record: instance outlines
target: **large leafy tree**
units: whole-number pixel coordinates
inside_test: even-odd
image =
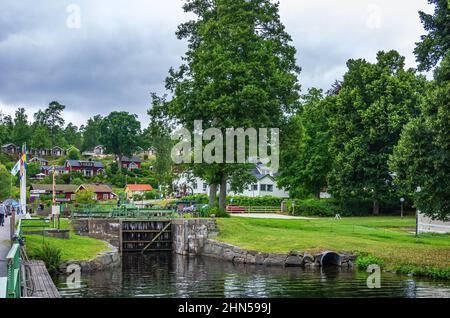
[[[390,199],[392,194],[392,174],[388,166],[388,159],[399,139],[402,127],[418,114],[425,82],[424,78],[416,75],[413,70],[404,70],[404,58],[395,51],[377,53],[377,63],[372,64],[364,60],[349,60],[347,64],[348,69],[336,100],[330,112],[330,128],[332,132],[330,150],[334,160],[332,170],[329,176],[330,191],[338,198],[345,200],[352,199],[365,200],[373,200],[373,213],[378,214],[380,210],[380,204]]]
[[[65,122],[62,116],[65,106],[53,100],[44,111],[40,110],[34,114],[35,123],[34,124],[35,127],[44,127],[47,129],[52,146],[56,145],[65,146],[67,143],[63,135],[63,129]]]
[[[0,163],[0,200],[4,200],[11,196],[11,178],[12,178],[11,174],[6,168],[3,164]]]
[[[300,197],[312,194],[319,198],[321,190],[327,186],[327,176],[330,170],[332,159],[328,150],[330,135],[328,124],[328,119],[327,110],[335,97],[331,97],[324,98],[322,90],[314,89],[310,89],[307,95],[303,96],[303,100],[301,110],[296,116],[293,116],[289,124],[291,127],[288,140],[283,143],[283,147],[281,153],[281,164],[280,175],[278,179],[280,185],[286,188],[292,197]]]
[[[131,156],[136,150],[138,146],[138,137],[140,133],[140,123],[137,119],[137,115],[131,114],[127,112],[112,112],[102,120],[100,125],[101,137],[101,141],[109,153],[116,154],[118,166],[121,170],[123,156]]]
[[[430,89],[422,106],[423,111],[421,116],[411,121],[405,128],[391,160],[391,169],[397,173],[396,181],[414,198],[415,206],[423,213],[435,219],[450,220],[450,214],[450,127],[450,55],[437,70],[437,78]],[[441,80],[439,76],[444,76],[445,80]],[[421,191],[417,192],[419,186]]]
[[[443,61],[434,72],[435,79],[430,85],[423,103],[421,115],[412,121],[405,127],[398,145],[391,159],[391,168],[397,175],[396,181],[404,186],[405,191],[409,191],[414,200],[416,207],[421,210],[424,214],[436,219],[450,220],[450,136],[449,132],[450,122],[450,11],[447,0],[434,0],[429,2],[435,4],[434,16],[420,13],[425,29],[430,32],[422,38],[422,42],[418,43],[415,51],[417,59],[421,64],[421,69],[430,69],[438,64],[441,59]],[[415,191],[420,188],[420,192]]]
[[[284,127],[285,117],[297,104],[299,87],[297,76],[300,70],[295,61],[296,49],[290,44],[291,40],[280,20],[278,5],[268,0],[187,0],[184,5],[184,11],[197,15],[196,19],[180,25],[177,33],[178,39],[185,39],[189,42],[188,50],[183,59],[184,63],[176,70],[172,69],[166,81],[166,87],[174,98],[153,107],[151,114],[153,118],[166,117],[192,131],[195,120],[203,120],[203,128],[215,127],[222,129],[224,136],[225,128],[235,128]],[[219,201],[220,208],[225,209],[226,184],[242,174],[242,165],[220,163],[215,165],[206,165],[192,164],[202,177],[209,176],[210,184],[221,183]]]
[[[31,142],[31,147],[37,149],[46,149],[51,147],[52,143],[52,141],[50,137],[48,129],[44,126],[38,125],[37,126],[34,130],[33,137],[32,135]]]
[[[420,42],[416,43],[416,47],[414,53],[416,54],[416,58],[419,64],[419,70],[429,70],[436,65],[447,53],[450,49],[450,9],[448,0],[428,0],[429,3],[434,5],[435,9],[433,14],[428,14],[424,12],[419,12],[420,18],[425,29],[428,33],[422,36]]]
[[[15,113],[15,116],[13,122],[12,139],[15,144],[21,146],[21,145],[29,140],[31,135],[31,131],[30,126],[28,121],[28,117],[25,112],[25,108],[18,108]]]
[[[79,148],[81,147],[82,139],[82,135],[77,126],[76,126],[71,123],[69,123],[64,129],[63,136],[64,134],[64,138],[68,145],[71,145],[76,147]]]

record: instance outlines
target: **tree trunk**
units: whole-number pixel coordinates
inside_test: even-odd
[[[209,207],[212,208],[215,206],[215,201],[217,190],[217,184],[210,184],[209,195]]]
[[[315,197],[316,195],[316,199],[320,200],[320,196],[321,192],[320,189],[317,193],[316,191]]]
[[[122,167],[122,157],[124,157],[120,154],[118,155],[117,156],[117,160],[119,172],[121,171]]]
[[[226,190],[227,182],[227,177],[225,172],[222,172],[221,177],[220,189],[219,196],[219,209],[225,211],[226,209],[226,202],[227,188]]]
[[[380,207],[379,202],[378,200],[374,200],[373,203],[373,215],[379,215],[380,211]]]

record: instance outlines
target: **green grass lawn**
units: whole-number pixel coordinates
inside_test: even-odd
[[[419,238],[414,237],[415,218],[383,217],[355,217],[338,220],[327,218],[307,220],[254,219],[234,217],[227,219],[217,219],[220,233],[216,240],[226,242],[247,249],[265,252],[279,252],[284,253],[295,250],[315,253],[325,250],[332,250],[340,252],[367,253],[380,257],[385,261],[385,267],[393,269],[399,266],[405,267],[438,268],[450,271],[450,235],[421,234]]]
[[[25,235],[26,239],[26,249],[28,254],[32,257],[35,252],[42,247],[43,243],[47,243],[51,246],[61,249],[61,261],[78,260],[89,260],[95,258],[98,253],[108,250],[107,242],[87,237],[76,235],[72,229],[69,220],[65,219],[61,219],[61,229],[71,229],[70,236],[68,240],[38,235]],[[28,221],[22,220],[23,224],[26,225]],[[40,230],[39,228],[31,229],[24,229],[29,230]]]

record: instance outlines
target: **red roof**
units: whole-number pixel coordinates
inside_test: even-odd
[[[152,191],[153,189],[154,188],[150,185],[146,184],[130,184],[126,187],[131,191]]]

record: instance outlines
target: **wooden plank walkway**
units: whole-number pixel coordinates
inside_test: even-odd
[[[29,269],[28,273],[27,292],[27,298],[61,298],[61,297],[47,270],[43,261],[28,261],[30,262],[25,262],[25,266]]]

